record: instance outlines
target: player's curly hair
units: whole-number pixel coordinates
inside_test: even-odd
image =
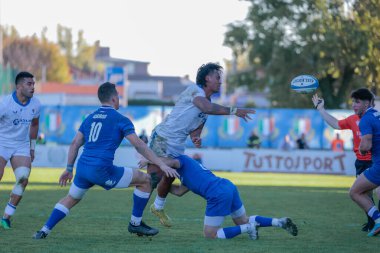
[[[351,98],[356,99],[358,99],[366,101],[373,102],[374,100],[374,95],[369,89],[365,88],[360,88],[356,90],[354,90],[351,94]]]
[[[24,78],[34,78],[34,77],[31,73],[24,71],[20,72],[16,75],[15,81],[15,85],[16,85],[22,82]]]
[[[115,84],[108,82],[106,82],[99,86],[98,91],[98,97],[101,103],[108,102],[110,101],[112,97],[118,94],[116,88]]]
[[[202,87],[205,86],[206,82],[206,76],[213,72],[214,71],[219,71],[223,69],[219,64],[209,62],[211,63],[204,64],[198,68],[196,79],[196,84]]]

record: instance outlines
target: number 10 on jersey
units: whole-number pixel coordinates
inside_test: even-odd
[[[90,129],[89,140],[87,141],[92,142],[96,142],[99,136],[100,131],[102,127],[102,123],[100,122],[93,122],[91,125],[91,131]]]

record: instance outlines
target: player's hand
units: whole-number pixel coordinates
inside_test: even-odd
[[[66,170],[61,174],[59,181],[59,184],[62,186],[66,186],[67,182],[71,182],[71,181],[73,177],[73,173]]]
[[[173,169],[166,165],[164,165],[159,168],[164,172],[167,177],[175,177],[179,178],[180,177],[178,173],[175,169]]]
[[[312,98],[313,103],[315,108],[318,110],[322,108],[324,108],[324,100],[321,98],[316,94],[314,94]]]
[[[144,157],[142,157],[138,163],[139,167],[139,168],[143,168],[147,166],[150,162],[149,160],[148,160]]]
[[[245,120],[247,123],[247,121],[252,119],[249,115],[250,114],[254,114],[257,112],[253,109],[247,109],[241,108],[237,108],[237,110],[235,114],[236,116],[241,118]]]
[[[196,136],[192,137],[191,138],[191,139],[193,143],[195,146],[195,147],[200,148],[202,143],[202,139],[200,137]]]
[[[35,150],[31,149],[30,151],[31,161],[32,163],[34,161],[35,155]]]

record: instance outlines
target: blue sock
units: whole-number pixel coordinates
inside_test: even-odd
[[[379,219],[380,219],[380,213],[376,206],[372,206],[368,211],[368,216],[369,216],[375,221]]]
[[[257,223],[259,223],[260,228],[261,227],[267,227],[272,226],[272,221],[273,219],[268,217],[258,216],[251,216],[249,220],[251,223],[253,218]]]
[[[241,234],[242,232],[240,226],[236,226],[232,227],[228,227],[219,229],[217,233],[217,237],[221,239],[229,239]]]
[[[133,204],[132,217],[137,218],[141,220],[143,213],[144,210],[149,200],[150,193],[141,191],[136,188],[134,191],[133,198]],[[139,223],[137,219],[135,222],[138,223]]]
[[[45,224],[46,227],[50,230],[52,230],[57,223],[59,222],[68,215],[69,211],[70,210],[63,205],[59,203],[57,203],[50,216],[48,220]]]

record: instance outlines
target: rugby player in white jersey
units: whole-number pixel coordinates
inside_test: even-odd
[[[189,135],[196,148],[201,147],[201,133],[208,115],[234,115],[245,120],[251,119],[249,114],[254,114],[256,110],[222,106],[211,102],[211,95],[220,92],[220,88],[222,83],[222,67],[215,63],[208,63],[201,66],[197,71],[196,84],[191,85],[184,91],[180,95],[171,113],[152,131],[150,147],[159,157],[170,157],[174,158],[184,154],[186,140]],[[159,169],[154,165],[148,165],[147,173],[151,174],[153,184],[151,188],[157,187],[157,195],[154,203],[150,208],[151,212],[159,218],[161,223],[169,228],[172,224],[170,217],[165,214],[164,209],[167,194],[169,193],[171,184],[174,179],[160,175]]]
[[[4,229],[11,229],[10,217],[14,215],[16,208],[20,201],[27,185],[31,169],[31,164],[34,159],[35,145],[39,127],[40,103],[37,99],[33,97],[35,84],[34,77],[31,73],[25,72],[20,72],[15,79],[16,90],[11,95],[7,96],[0,101],[0,181],[3,175],[5,167],[8,161],[10,161],[16,180],[15,184],[11,192],[9,201],[6,205],[1,224]]]

